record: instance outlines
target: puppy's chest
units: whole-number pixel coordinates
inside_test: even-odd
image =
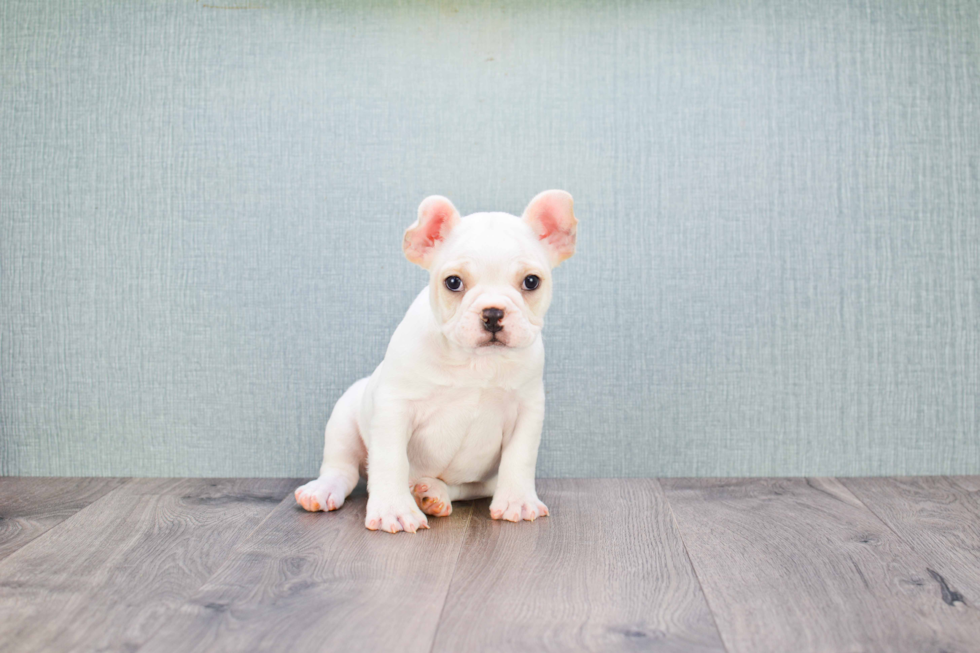
[[[427,475],[438,476],[451,483],[481,481],[497,467],[504,438],[510,436],[516,422],[518,410],[518,399],[514,391],[498,389],[452,389],[442,390],[416,406],[416,418],[409,447],[409,457],[413,466]]]

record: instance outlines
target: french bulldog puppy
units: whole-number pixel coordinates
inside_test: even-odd
[[[543,380],[544,349],[540,330],[552,297],[552,269],[574,253],[577,227],[572,198],[566,191],[549,190],[534,197],[521,216],[491,212],[461,217],[451,201],[441,196],[431,196],[420,204],[417,221],[406,230],[402,247],[407,258],[430,272],[430,282],[414,301],[392,337],[383,360],[370,377],[357,381],[340,397],[326,425],[323,461],[318,478],[296,489],[295,498],[307,511],[339,510],[363,473],[369,481],[365,527],[392,533],[428,528],[427,516],[446,516],[452,512],[452,501],[492,496],[491,517],[515,522],[549,515],[535,491],[535,468],[545,408]]]

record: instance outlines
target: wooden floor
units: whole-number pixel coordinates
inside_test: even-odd
[[[714,651],[745,652],[858,651],[980,652],[980,477],[860,479],[544,480],[538,488],[552,515],[532,523],[513,524],[490,521],[487,501],[459,502],[450,518],[430,518],[431,529],[411,536],[364,530],[365,496],[359,492],[339,512],[307,514],[295,505],[291,494],[301,479],[66,479],[0,478],[0,651],[18,651],[289,651]]]

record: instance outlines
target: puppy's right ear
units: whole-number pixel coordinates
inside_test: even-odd
[[[431,263],[435,252],[452,230],[460,221],[459,213],[455,207],[447,198],[440,196],[430,196],[421,203],[418,210],[418,220],[406,230],[403,242],[403,250],[407,259],[427,270]]]

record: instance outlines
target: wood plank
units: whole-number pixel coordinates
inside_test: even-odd
[[[841,480],[859,499],[931,565],[927,579],[933,586],[933,591],[941,595],[948,604],[957,601],[974,606],[980,606],[980,491],[963,488],[968,481],[962,478],[960,483],[945,477],[909,477],[905,478],[853,478]]]
[[[437,633],[434,651],[723,651],[723,646],[657,481],[653,479],[624,480],[539,480],[541,498],[549,507],[551,516],[531,523],[515,524],[490,520],[487,500],[477,503]]]
[[[0,477],[0,561],[26,544],[125,482],[123,478],[52,478],[30,477]]]
[[[249,539],[240,545],[216,574],[180,610],[139,653],[190,651],[217,653],[224,651],[362,651],[387,650],[428,652],[471,511],[470,503],[458,503],[449,518],[430,518],[431,529],[416,534],[372,532],[364,528],[366,497],[361,489],[351,496],[341,510],[330,513],[306,513],[289,497]]]
[[[291,483],[301,483],[301,479],[235,478],[133,478],[117,491],[131,496],[150,495],[185,496],[189,499],[200,503],[243,502],[253,501],[271,503],[273,509],[286,497],[291,495],[296,486],[290,487]]]
[[[928,572],[929,564],[880,521],[855,496],[835,479],[789,479],[709,480],[676,479],[661,481],[729,652],[800,651],[974,651],[980,639],[980,620],[975,609],[945,604]]]
[[[980,476],[973,475],[975,476],[954,476],[946,477],[969,492],[974,493],[980,492]]]
[[[247,492],[242,493],[242,481],[189,480],[176,490],[145,494],[140,480],[111,492],[17,551],[0,564],[0,642],[15,643],[17,651],[88,650],[134,650],[171,617],[171,613],[213,573],[236,544],[251,531],[294,489],[299,480],[259,480],[247,482]]]

